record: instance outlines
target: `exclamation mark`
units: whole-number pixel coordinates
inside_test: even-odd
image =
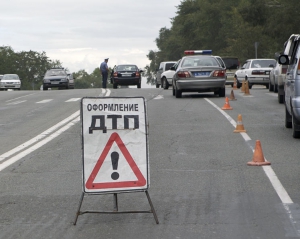
[[[117,170],[118,166],[119,157],[119,153],[115,152],[112,152],[111,154],[111,158],[113,170]],[[118,172],[114,172],[111,174],[111,178],[114,180],[116,180],[120,177],[119,176]]]

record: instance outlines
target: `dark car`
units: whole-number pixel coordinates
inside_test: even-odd
[[[226,66],[226,85],[231,85],[233,88],[234,83],[234,79],[235,73],[239,68],[239,61],[237,57],[222,57],[223,60]]]
[[[43,90],[48,90],[48,88],[69,89],[74,89],[74,81],[75,79],[72,74],[67,70],[63,68],[53,68],[46,71],[43,81]]]
[[[138,70],[140,69],[135,65],[129,64],[125,64],[123,65],[118,65],[113,68],[110,79],[114,89],[115,89],[119,86],[118,85],[122,86],[127,85],[127,86],[131,85],[135,85],[138,87],[136,88],[141,88],[141,72],[143,72],[142,70]]]

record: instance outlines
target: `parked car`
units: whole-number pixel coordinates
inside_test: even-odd
[[[300,138],[300,36],[298,36],[293,39],[291,50],[288,55],[284,54],[278,58],[278,62],[284,66],[288,66],[285,80],[284,81],[284,88],[285,102],[284,100],[285,108],[285,128],[292,128],[292,134],[294,138]]]
[[[138,87],[136,88],[141,88],[141,73],[144,71],[139,69],[136,65],[130,64],[121,64],[123,65],[118,65],[114,67],[110,77],[110,80],[113,85],[113,89],[117,89],[118,85],[122,86],[126,85],[127,86],[131,85],[135,85]]]
[[[20,90],[21,86],[21,80],[17,74],[4,74],[1,80],[0,81],[0,90],[15,89]]]
[[[269,76],[270,72],[275,65],[277,60],[273,59],[248,59],[243,65],[241,68],[236,71],[235,75],[237,82],[237,88],[240,88],[243,80],[247,80],[248,82],[249,89],[251,89],[254,84],[265,85],[267,89],[268,87],[269,89]]]
[[[47,70],[44,76],[43,81],[43,90],[48,90],[48,88],[68,89],[74,89],[75,83],[75,78],[74,78],[72,73],[71,73],[67,70],[63,68],[54,68]]]
[[[223,62],[224,61],[226,68],[226,85],[231,85],[233,88],[234,82],[234,77],[236,72],[239,68],[239,61],[237,57],[222,57]]]
[[[277,78],[278,97],[278,102],[281,104],[283,104],[285,99],[285,92],[284,88],[285,82],[284,82],[286,78],[286,74],[288,66],[286,65],[282,65]],[[294,40],[300,36],[299,34],[292,34],[289,38],[284,44],[284,49],[283,54],[288,56],[290,60],[295,44],[295,42]],[[279,55],[282,55],[278,53],[276,53]]]
[[[161,87],[165,89],[168,89],[171,85],[172,87],[172,80],[175,73],[175,71],[170,69],[165,71],[161,74]],[[171,66],[177,65],[175,64],[179,64],[180,60],[178,61],[174,64]]]
[[[274,91],[276,94],[278,91],[278,78],[280,73],[281,75],[282,69],[282,65],[277,62],[276,61],[276,65],[272,69],[270,72],[269,79],[269,91]]]
[[[156,84],[156,88],[159,88],[160,84],[162,87],[162,76],[161,78],[162,73],[170,69],[170,67],[171,67],[177,62],[175,61],[164,61],[166,62],[161,62],[159,66],[159,69],[157,69],[156,76],[156,81],[155,79]]]
[[[216,56],[211,56],[212,50],[189,50],[185,51],[185,55],[177,64],[170,68],[175,71],[172,82],[173,89],[172,91],[173,95],[177,98],[181,98],[183,92],[214,92],[215,95],[219,94],[220,98],[225,96],[225,91],[226,71],[220,64]]]

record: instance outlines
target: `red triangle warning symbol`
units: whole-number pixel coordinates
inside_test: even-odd
[[[86,188],[89,189],[106,189],[110,188],[112,189],[116,188],[135,187],[141,187],[146,185],[146,180],[127,149],[125,145],[118,134],[117,133],[113,133],[110,137],[104,149],[96,163],[96,164],[89,177],[86,183]],[[131,181],[111,182],[103,182],[99,183],[95,182],[94,181],[103,163],[106,158],[108,153],[112,146],[114,142],[115,142],[121,151],[132,170],[137,178],[137,180],[135,181]]]

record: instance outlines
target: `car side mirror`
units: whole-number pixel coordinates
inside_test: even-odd
[[[171,69],[169,70],[175,71],[175,67],[173,66],[169,68]]]
[[[289,59],[287,55],[280,55],[278,59],[278,63],[282,65],[289,65]]]
[[[140,73],[145,72],[143,70],[139,70]]]

